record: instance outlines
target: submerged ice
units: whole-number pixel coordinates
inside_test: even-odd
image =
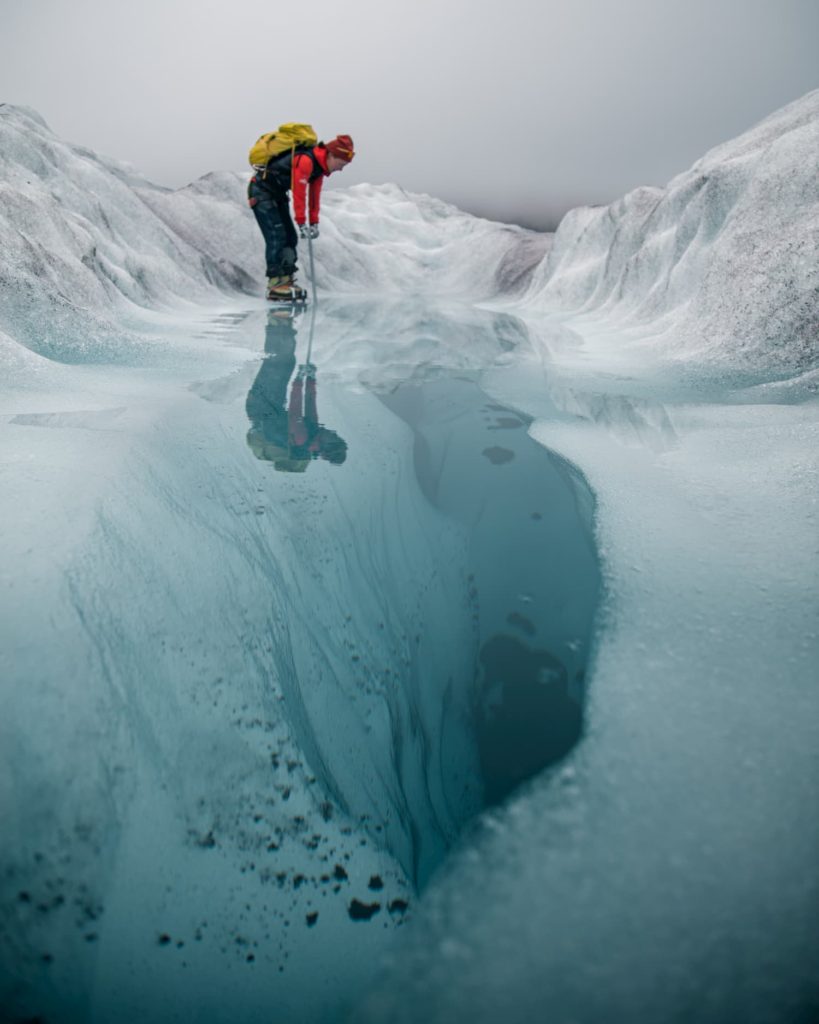
[[[382,502],[362,507],[363,483],[356,482],[354,500],[334,480],[335,501],[353,522],[368,521],[368,549],[344,558],[343,570],[312,569],[327,591],[311,641],[298,638],[307,661],[280,672],[292,689],[290,705],[298,708],[298,740],[311,757],[325,790],[388,845],[416,885],[423,885],[462,827],[484,803],[499,800],[541,768],[562,758],[580,736],[585,673],[600,580],[591,532],[593,501],[579,473],[532,442],[526,431],[529,419],[490,400],[475,380],[482,366],[474,354],[468,375],[453,377],[445,355],[454,320],[430,308],[423,322],[423,349],[437,354],[441,364],[417,369],[411,380],[386,369],[368,390],[413,433],[384,434],[377,447],[404,450],[403,467],[390,486],[389,516],[381,522]],[[247,444],[257,460],[282,476],[278,487],[287,487],[290,474],[307,474],[315,458],[341,467],[349,458],[374,468],[380,463],[371,438],[349,436],[319,422],[320,371],[309,363],[296,373],[297,338],[307,330],[289,315],[270,313],[264,327],[264,357],[246,396]],[[489,364],[529,339],[508,317],[483,314],[471,324],[478,355]],[[331,304],[320,322],[321,348],[353,319],[361,345],[370,337],[376,310],[361,301]],[[417,319],[408,308],[392,307],[392,323],[410,336]],[[351,756],[350,738],[360,732],[356,755]],[[338,537],[339,553],[351,543]],[[328,600],[336,594],[350,606]]]
[[[433,381],[402,384],[382,396],[382,401],[414,430],[414,464],[419,486],[431,504],[461,526],[467,539],[469,592],[473,599],[477,652],[476,679],[466,681],[475,705],[473,716],[484,803],[499,802],[523,781],[564,757],[580,737],[585,673],[599,588],[599,574],[592,536],[593,504],[587,485],[570,465],[533,443],[526,430],[530,419],[489,399],[474,381],[440,376]]]

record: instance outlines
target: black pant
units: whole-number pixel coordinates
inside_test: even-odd
[[[246,399],[246,411],[253,429],[266,443],[274,444],[287,449],[288,442],[287,386],[296,366],[296,331],[292,319],[278,319],[271,317],[268,321],[265,334],[265,357]]]
[[[298,235],[290,213],[288,192],[273,192],[253,179],[250,183],[248,193],[249,201],[265,241],[266,272],[268,277],[292,275],[296,272]]]

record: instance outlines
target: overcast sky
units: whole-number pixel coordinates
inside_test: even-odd
[[[157,183],[178,187],[212,169],[245,167],[247,149],[258,135],[289,119],[311,122],[323,138],[347,132],[354,137],[358,157],[332,184],[395,181],[410,190],[432,193],[477,214],[547,228],[574,204],[607,202],[640,184],[663,184],[713,146],[739,133],[774,110],[819,85],[819,0],[346,0],[127,0],[0,0],[0,101],[34,106],[60,136],[133,164]]]

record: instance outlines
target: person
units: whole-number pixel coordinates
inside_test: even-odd
[[[328,143],[319,142],[316,146],[288,151],[273,158],[263,171],[256,171],[248,186],[248,200],[264,238],[266,247],[267,299],[284,301],[304,297],[305,293],[295,282],[298,236],[317,239],[319,230],[320,196],[324,178],[344,168],[355,156],[352,138],[344,133]],[[289,195],[292,186],[293,205],[298,234],[290,214]]]

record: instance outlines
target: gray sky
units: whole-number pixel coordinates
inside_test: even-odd
[[[639,184],[663,184],[706,151],[819,84],[819,0],[340,0],[236,0],[0,0],[0,101],[32,105],[62,137],[126,161],[160,184],[179,186],[212,169],[243,169],[248,148],[258,135],[289,119],[311,122],[323,138],[347,131],[355,139],[357,158],[332,184],[394,181],[413,191],[429,192],[478,214],[548,228],[572,205],[608,202]]]

